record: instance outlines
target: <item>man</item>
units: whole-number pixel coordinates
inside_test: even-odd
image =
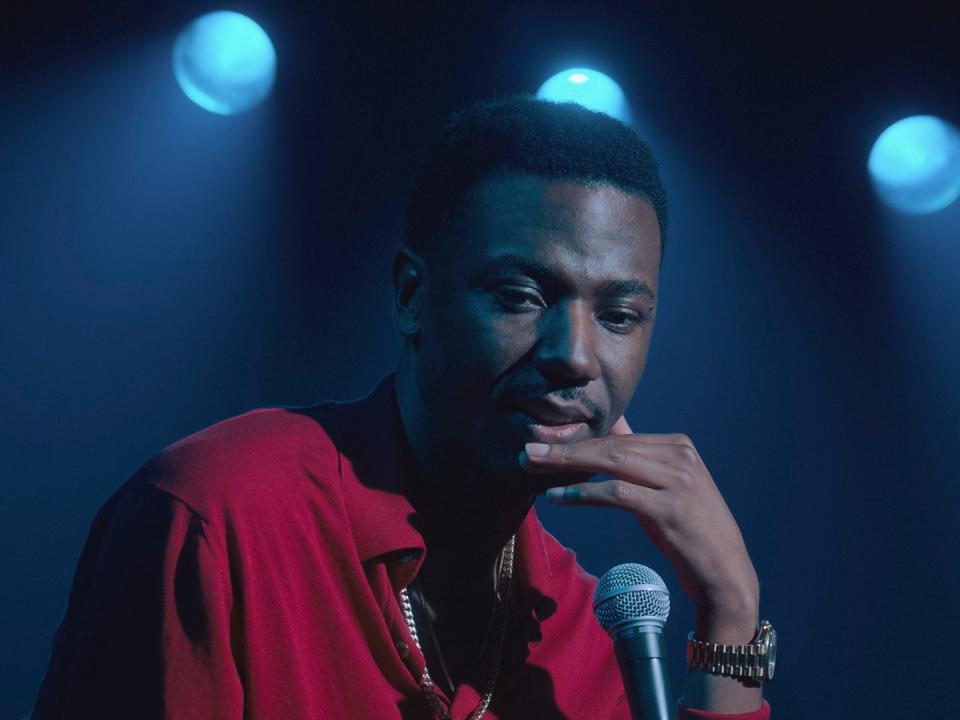
[[[563,503],[612,505],[633,513],[673,565],[697,610],[695,638],[713,643],[750,643],[758,630],[758,581],[737,526],[688,437],[634,434],[622,416],[644,369],[653,328],[666,217],[665,196],[651,152],[626,125],[582,108],[514,97],[477,105],[453,117],[429,149],[410,198],[406,241],[393,259],[394,320],[405,341],[398,366],[366,398],[299,409],[261,409],[221,423],[172,445],[146,464],[103,506],[91,529],[33,717],[214,718],[627,718],[630,714],[610,641],[592,615],[591,600],[595,582],[539,523],[531,505],[541,491]],[[679,708],[681,717],[767,718],[770,712],[757,683],[690,668]],[[614,480],[586,483],[601,472]]]

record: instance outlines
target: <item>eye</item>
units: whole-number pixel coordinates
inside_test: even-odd
[[[642,324],[646,318],[645,314],[632,311],[622,310],[612,310],[602,314],[602,319],[619,332],[628,331],[632,326]]]
[[[502,286],[496,289],[496,294],[501,303],[512,308],[528,308],[532,305],[542,305],[542,301],[539,295],[531,289],[526,289],[515,286]]]

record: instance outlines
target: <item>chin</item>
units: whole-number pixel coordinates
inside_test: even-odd
[[[489,469],[489,474],[485,472],[490,480],[490,485],[496,489],[494,493],[505,501],[543,494],[547,489],[558,486],[567,485],[589,481],[595,475],[584,472],[567,472],[546,474],[529,472],[520,465],[519,460],[513,457],[507,468]]]

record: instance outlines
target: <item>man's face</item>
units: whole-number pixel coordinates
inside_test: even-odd
[[[528,474],[520,467],[517,456],[527,441],[569,442],[604,436],[624,411],[643,372],[654,325],[661,237],[655,212],[649,202],[608,185],[593,187],[529,176],[510,176],[484,181],[471,195],[472,202],[428,264],[416,373],[430,435],[448,461],[472,467],[465,480],[485,487],[465,488],[471,496],[529,494],[556,483],[557,478]],[[555,425],[581,411],[586,421],[562,429]]]

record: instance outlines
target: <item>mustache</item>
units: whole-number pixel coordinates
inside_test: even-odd
[[[546,388],[530,386],[516,388],[509,395],[508,401],[514,401],[535,398],[544,398],[549,397],[557,401],[568,403],[575,402],[580,404],[594,419],[600,425],[606,422],[608,413],[594,402],[580,387]]]

